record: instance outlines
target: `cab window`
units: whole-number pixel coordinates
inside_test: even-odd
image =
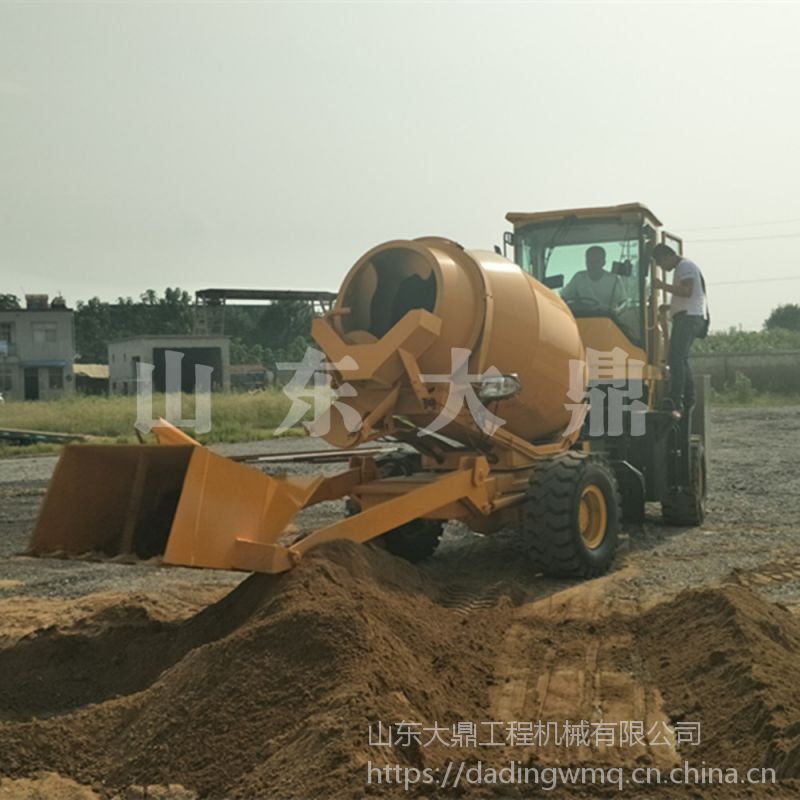
[[[527,272],[560,293],[576,317],[600,316],[612,318],[631,341],[637,344],[643,342],[643,316],[642,312],[644,284],[642,278],[640,225],[606,220],[580,220],[569,218],[558,222],[531,226],[517,232],[515,238],[517,262]]]

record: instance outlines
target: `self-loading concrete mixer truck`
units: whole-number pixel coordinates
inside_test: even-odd
[[[553,576],[590,577],[604,573],[612,562],[622,519],[643,520],[646,501],[660,502],[664,523],[689,526],[701,524],[704,515],[706,410],[703,390],[692,413],[678,414],[666,407],[668,328],[664,295],[652,280],[664,275],[651,259],[652,247],[664,240],[680,252],[681,242],[665,233],[656,217],[640,203],[621,206],[506,215],[514,230],[504,237],[514,260],[495,252],[470,251],[444,237],[389,241],[365,253],[345,276],[332,309],[313,321],[312,334],[324,356],[337,395],[325,417],[314,424],[331,446],[349,451],[347,466],[335,475],[274,475],[218,455],[167,423],[155,429],[158,442],[135,445],[67,445],[61,455],[31,541],[33,553],[53,553],[158,556],[167,564],[276,573],[292,568],[308,550],[330,540],[377,541],[398,555],[415,561],[434,553],[445,522],[456,520],[485,535],[512,526],[529,544],[534,570]],[[303,508],[336,498],[344,500],[341,519],[297,539],[293,519]],[[591,258],[602,263],[603,281],[613,289],[594,297],[574,290]],[[361,446],[378,439],[398,443],[400,448],[382,457]]]

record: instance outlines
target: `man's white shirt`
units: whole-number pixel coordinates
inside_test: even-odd
[[[576,273],[561,293],[562,298],[569,301],[594,300],[600,308],[612,311],[624,300],[626,296],[623,284],[618,275],[604,271],[598,280],[593,280],[589,275],[588,270]]]
[[[700,269],[694,262],[684,258],[679,262],[674,271],[672,286],[677,287],[685,280],[691,278],[693,282],[691,296],[685,297],[673,293],[671,297],[670,310],[671,316],[684,311],[689,315],[705,317],[705,294],[703,290]]]

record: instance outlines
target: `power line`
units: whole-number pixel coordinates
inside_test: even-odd
[[[700,243],[712,243],[717,242],[763,240],[773,239],[794,238],[800,238],[800,233],[793,233],[789,234],[779,234],[759,236],[732,237],[705,239],[687,239],[686,241],[693,244]]]
[[[775,282],[800,280],[800,276],[795,276],[777,277],[757,279],[750,279],[718,282],[714,282],[711,284],[713,287],[730,285],[751,284],[760,284],[768,282]]]
[[[743,223],[712,226],[707,226],[683,228],[684,231],[696,231],[739,228],[759,227],[772,225],[787,224],[800,222],[800,218],[788,219],[765,222]]]

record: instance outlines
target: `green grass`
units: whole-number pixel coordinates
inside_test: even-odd
[[[696,340],[693,345],[693,352],[697,354],[718,353],[763,353],[768,352],[800,350],[800,331],[796,331],[777,328],[769,330],[757,331],[740,331],[732,328],[727,331],[712,333],[705,339]]]
[[[742,373],[737,371],[733,382],[727,385],[721,390],[712,390],[711,401],[712,406],[745,407],[771,407],[800,405],[800,393],[794,392],[786,392],[764,391],[755,389],[749,377]]]
[[[11,457],[45,455],[59,452],[61,445],[54,444],[38,443],[32,445],[22,446],[14,446],[4,442],[0,442],[0,458],[6,458]]]
[[[0,428],[7,428],[82,434],[98,437],[99,441],[113,443],[135,442],[136,400],[134,396],[95,397],[76,396],[59,400],[30,402],[6,402],[0,406]],[[210,432],[196,437],[204,444],[227,442],[251,441],[271,437],[282,422],[290,406],[290,401],[280,390],[270,390],[248,394],[213,394],[211,404],[212,428]],[[58,445],[41,444],[24,447],[0,446],[0,454],[32,454],[58,451]],[[164,415],[164,399],[163,395],[153,395],[153,417]],[[190,418],[193,414],[193,403],[189,397],[184,404],[184,414]],[[293,430],[285,435],[297,435],[301,431]]]
[[[800,393],[788,393],[761,391],[753,390],[751,395],[744,395],[733,389],[727,389],[720,391],[713,391],[711,399],[711,407],[771,407],[794,406],[800,405]]]
[[[92,435],[100,443],[133,443],[137,441],[134,431],[136,416],[136,397],[93,397],[75,396],[61,400],[30,402],[7,402],[0,405],[0,428],[11,428]],[[279,390],[269,390],[250,394],[213,394],[212,399],[212,431],[195,437],[204,444],[245,442],[271,438],[289,410],[290,400]],[[713,407],[768,407],[800,405],[800,393],[763,392],[754,389],[745,376],[737,375],[736,383],[724,390],[712,392],[711,402]],[[58,452],[61,445],[42,443],[19,447],[0,442],[0,457],[38,455]],[[154,416],[164,413],[164,395],[153,397]],[[294,428],[283,435],[303,435],[302,429]],[[190,402],[183,410],[188,417],[194,413]]]

